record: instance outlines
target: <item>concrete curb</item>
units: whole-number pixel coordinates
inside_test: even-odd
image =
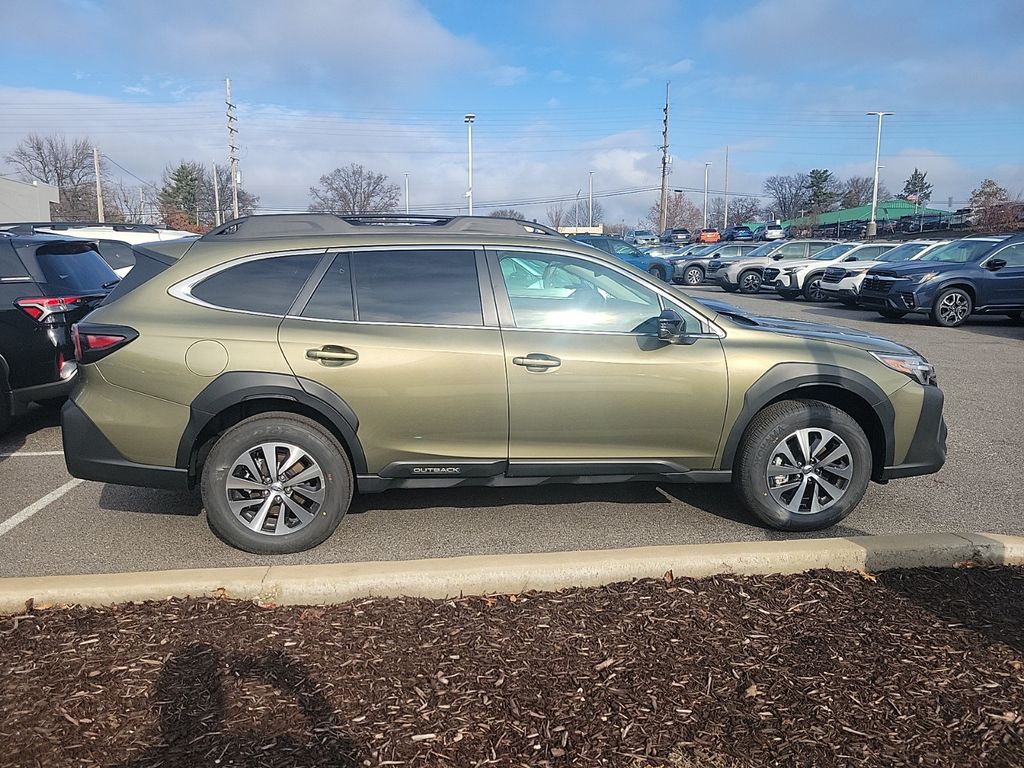
[[[718,574],[760,575],[796,573],[814,569],[881,571],[904,567],[947,567],[970,561],[982,564],[1024,564],[1024,537],[977,533],[885,536],[669,546],[593,551],[477,556],[424,560],[186,570],[113,574],[0,579],[0,613],[19,613],[31,597],[37,606],[73,604],[92,606],[175,597],[222,595],[240,599],[257,599],[284,605],[329,604],[367,596],[400,596],[439,598],[469,594],[515,593],[532,590],[555,590],[575,586],[593,586],[640,578],[656,578],[671,570],[675,576],[701,577]]]

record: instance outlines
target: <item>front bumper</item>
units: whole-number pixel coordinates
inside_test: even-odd
[[[881,310],[886,309],[909,313],[914,312],[927,313],[930,308],[930,303],[922,300],[914,291],[906,291],[894,289],[885,292],[861,288],[858,299],[861,306],[867,309]]]
[[[68,471],[73,477],[108,483],[177,490],[185,490],[190,486],[187,469],[147,465],[130,461],[123,457],[101,431],[72,399],[63,406],[61,415],[63,448]]]
[[[891,479],[923,475],[935,473],[944,465],[947,453],[947,429],[943,416],[944,395],[938,387],[928,385],[924,390],[924,397],[917,426],[909,448],[902,463],[884,468],[881,475],[881,482],[886,482]]]
[[[858,295],[856,291],[850,288],[846,288],[840,287],[836,284],[830,284],[822,283],[820,287],[823,292],[829,297],[837,300],[842,299],[857,299]]]

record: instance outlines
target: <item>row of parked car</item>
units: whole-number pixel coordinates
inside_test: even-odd
[[[723,233],[716,228],[702,228],[693,230],[683,227],[665,229],[660,236],[650,230],[636,229],[625,232],[622,239],[628,243],[640,247],[656,246],[662,244],[676,245],[697,244],[709,244],[725,241],[769,241],[783,239],[788,236],[781,225],[776,223],[767,223],[752,225],[739,225],[727,228]]]
[[[956,239],[922,239],[907,241],[841,241],[825,239],[800,239],[766,243],[759,246],[736,243],[687,247],[670,254],[667,249],[649,248],[645,255],[670,263],[673,283],[694,286],[710,281],[726,291],[753,294],[771,288],[783,299],[816,302],[835,301],[851,307],[862,306],[893,320],[914,313],[928,314],[937,325],[952,327],[963,324],[971,314],[1004,314],[1018,319],[1024,309],[1024,235],[997,234]]]

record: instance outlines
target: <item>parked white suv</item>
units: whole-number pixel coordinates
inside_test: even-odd
[[[770,223],[766,225],[763,235],[763,239],[767,241],[784,239],[785,235],[783,227],[779,224],[774,223]]]
[[[916,240],[903,243],[883,253],[875,260],[840,264],[826,267],[820,286],[827,301],[838,301],[847,306],[857,306],[861,285],[869,269],[880,264],[916,260],[935,248],[952,241],[946,240]]]
[[[894,242],[878,243],[847,242],[834,245],[819,252],[809,259],[801,260],[788,264],[783,267],[769,267],[764,270],[763,279],[765,284],[774,285],[776,291],[783,299],[794,299],[802,294],[807,301],[822,302],[827,299],[821,288],[821,282],[826,268],[830,265],[874,261],[882,254],[899,244]]]

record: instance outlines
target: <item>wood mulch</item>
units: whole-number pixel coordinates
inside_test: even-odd
[[[444,600],[375,598],[316,608],[271,607],[224,599],[193,599],[123,605],[108,609],[56,608],[0,617],[0,766],[519,766],[662,765],[680,768],[747,768],[751,766],[1024,766],[1024,570],[1003,567],[891,571],[875,575],[818,571],[796,576],[648,580],[560,592]]]

